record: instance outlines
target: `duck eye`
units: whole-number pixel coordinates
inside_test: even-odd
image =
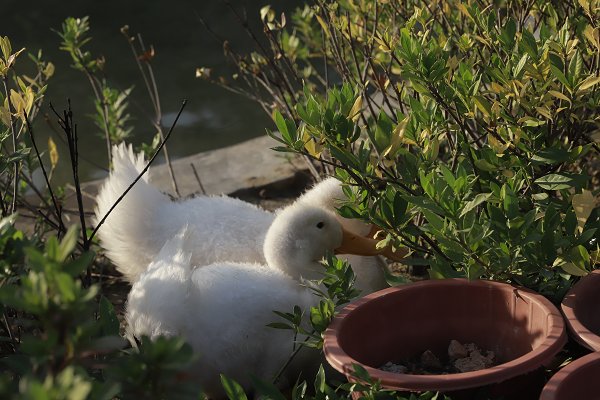
[[[324,222],[318,222],[316,226],[318,229],[322,229],[324,226]]]

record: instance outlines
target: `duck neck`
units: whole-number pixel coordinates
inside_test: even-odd
[[[268,265],[279,269],[293,278],[298,281],[307,280],[322,279],[324,270],[319,260],[311,259],[317,257],[311,257],[307,252],[303,252],[301,249],[291,251],[277,250],[265,252],[265,257]]]

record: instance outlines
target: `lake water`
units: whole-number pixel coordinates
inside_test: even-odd
[[[195,67],[204,66],[212,68],[215,75],[220,73],[232,75],[232,68],[223,55],[221,46],[207,33],[197,17],[202,16],[218,34],[227,39],[238,52],[247,53],[253,48],[251,40],[222,1],[183,0],[177,1],[127,0],[116,1],[68,0],[57,2],[35,0],[26,2],[14,0],[1,0],[2,12],[0,34],[9,36],[15,50],[23,47],[32,52],[43,49],[45,58],[56,65],[55,76],[50,80],[44,109],[35,121],[34,130],[42,148],[47,149],[47,136],[51,135],[58,146],[61,159],[54,178],[59,183],[69,179],[68,151],[45,121],[42,114],[49,113],[48,100],[59,110],[65,107],[67,98],[71,99],[76,122],[79,128],[82,179],[86,180],[102,177],[107,173],[93,164],[107,167],[106,147],[102,132],[87,117],[94,112],[92,90],[85,76],[70,67],[70,55],[58,49],[61,38],[50,29],[60,30],[61,23],[67,17],[90,16],[92,42],[88,46],[94,55],[106,57],[106,75],[111,84],[119,88],[135,85],[130,101],[134,131],[130,140],[135,144],[150,141],[156,132],[145,115],[151,113],[152,107],[128,44],[120,32],[122,25],[129,25],[131,33],[142,33],[146,46],[153,45],[156,55],[152,62],[160,93],[163,112],[163,124],[169,127],[184,98],[189,100],[186,109],[168,144],[171,157],[176,158],[229,145],[264,134],[267,127],[272,128],[272,121],[257,104],[209,83],[195,78]],[[254,28],[260,33],[258,10],[269,0],[231,0],[237,8],[245,7],[250,21],[254,21]],[[289,11],[299,5],[300,1],[272,1],[278,11]],[[29,62],[25,57],[20,58],[17,68],[25,68]]]

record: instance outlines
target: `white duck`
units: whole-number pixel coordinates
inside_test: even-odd
[[[236,262],[265,263],[265,258],[262,249],[266,232],[276,215],[244,201],[224,196],[201,196],[179,201],[172,201],[148,182],[148,176],[144,175],[111,214],[99,230],[98,235],[110,258],[122,274],[131,282],[135,282],[151,261],[155,259],[160,248],[186,224],[193,228],[190,239],[190,249],[184,249],[191,254],[191,264],[203,265],[225,260]],[[143,154],[135,155],[131,146],[121,145],[113,147],[113,170],[97,195],[96,221],[100,220],[119,197],[145,167]],[[357,277],[356,287],[364,293],[369,293],[387,286],[384,277],[385,261],[379,257],[342,256],[351,263]],[[339,181],[330,178],[319,183],[297,200],[297,202],[324,208],[333,211],[344,196]],[[364,235],[371,227],[359,221],[337,217],[345,228]],[[367,251],[364,255],[372,256],[381,253],[396,259],[403,257],[404,252],[394,253],[388,250],[378,251],[365,247]]]
[[[109,257],[129,282],[135,282],[151,261],[155,260],[162,246],[186,225],[194,228],[189,239],[192,264],[201,265],[221,260],[256,262],[264,262],[262,247],[265,233],[273,220],[272,214],[249,203],[225,196],[200,196],[180,201],[173,201],[148,182],[147,173],[136,184],[113,211],[98,232],[98,236]],[[95,214],[97,223],[145,167],[143,154],[135,155],[131,146],[122,144],[113,147],[113,169],[98,193]]]
[[[272,379],[292,353],[293,331],[267,328],[267,324],[276,320],[272,310],[289,311],[296,304],[306,310],[318,301],[308,288],[300,285],[304,278],[317,278],[323,269],[319,262],[327,251],[343,247],[343,229],[333,214],[320,208],[301,205],[293,205],[280,212],[272,223],[265,237],[264,252],[268,265],[249,263],[219,262],[199,267],[192,262],[193,228],[186,228],[165,244],[156,258],[133,286],[128,298],[126,317],[129,333],[138,336],[179,335],[186,339],[200,356],[198,363],[190,372],[209,396],[222,396],[219,373],[236,380],[247,390],[250,386],[249,373],[266,380]],[[318,353],[303,349],[294,360],[285,377],[295,379],[300,369],[318,359]]]
[[[387,263],[383,257],[378,255],[370,256],[350,254],[341,254],[336,257],[345,259],[351,265],[356,277],[355,288],[360,290],[361,294],[365,295],[389,286],[385,278],[385,272],[388,268]],[[343,192],[341,182],[331,176],[314,185],[295,202],[300,203],[317,205],[326,209],[333,211],[340,207],[346,199],[346,195]],[[375,232],[375,227],[358,219],[348,219],[336,214],[336,217],[342,225],[344,229],[357,234],[363,237],[371,237]],[[406,255],[405,249],[389,257],[399,261],[398,257]]]

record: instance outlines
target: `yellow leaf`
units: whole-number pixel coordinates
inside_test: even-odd
[[[49,61],[44,69],[43,73],[47,79],[54,75],[55,69],[55,67],[53,63],[50,62]]]
[[[273,21],[275,14],[274,10],[272,9],[270,5],[266,5],[260,9],[260,15],[261,21],[265,22],[269,22]]]
[[[22,48],[22,49],[11,55],[10,56],[6,61],[8,68],[12,67],[12,66],[16,61],[17,57],[24,51],[25,51],[25,48]]]
[[[390,154],[393,156],[398,149],[402,143],[411,144],[417,144],[411,140],[404,137],[405,129],[408,122],[408,118],[405,118],[397,124],[392,135],[390,146],[384,152],[383,156],[386,157]]]
[[[464,4],[460,3],[456,4],[456,5],[460,12],[464,14],[466,17],[471,18],[472,18],[469,12],[465,6]]]
[[[586,12],[589,13],[590,9],[590,5],[589,0],[578,0],[579,3]]]
[[[492,149],[496,152],[497,155],[501,156],[504,152],[509,146],[509,143],[502,144],[501,142],[492,135],[488,133],[487,137],[488,143]]]
[[[596,199],[591,192],[584,189],[582,193],[574,195],[572,199],[572,205],[576,215],[578,224],[578,229],[581,233],[585,224],[591,213],[596,206]]]
[[[424,155],[426,159],[432,161],[436,159],[439,153],[439,141],[437,137],[434,137],[427,143],[424,149]]]
[[[567,102],[571,103],[571,100],[564,94],[560,92],[552,90],[549,90],[548,93],[553,96],[559,99],[567,101]]]
[[[597,250],[594,251],[590,253],[590,265],[593,266],[596,264],[600,263],[600,248],[599,250],[597,245]]]
[[[320,24],[327,37],[329,37],[330,36],[328,27],[324,20],[318,15],[315,15],[319,24]]]
[[[548,107],[543,106],[545,107],[536,107],[537,112],[546,118],[550,120],[554,120],[553,119],[552,115]]]
[[[10,101],[15,112],[15,114],[19,115],[22,114],[22,113],[25,108],[25,102],[23,98],[20,93],[15,91],[16,90],[11,89],[10,94]]]
[[[492,81],[491,86],[492,91],[498,94],[504,92],[504,87],[499,84],[495,82],[493,82]]]
[[[51,137],[49,137],[48,140],[48,148],[51,165],[51,168],[54,169],[58,162],[59,158],[57,147],[55,143]]]
[[[590,76],[582,82],[579,88],[580,91],[585,90],[599,83],[600,83],[600,77],[596,76]]]
[[[351,119],[353,122],[357,121],[361,114],[362,108],[362,102],[363,104],[362,96],[358,96],[355,101],[351,109],[348,114],[347,118]]]
[[[489,102],[484,98],[480,96],[474,96],[473,99],[477,108],[481,111],[483,115],[488,117],[491,116],[491,110]]]
[[[8,127],[11,123],[10,117],[10,113],[8,110],[7,103],[5,100],[5,105],[2,107],[0,107],[0,120],[4,125]]]
[[[31,112],[35,98],[35,95],[32,88],[31,87],[27,87],[24,93],[25,110],[25,112],[26,110],[28,117]]]
[[[600,28],[598,28],[594,29],[591,25],[587,25],[587,26],[584,30],[584,35],[588,41],[600,50]]]
[[[10,41],[8,37],[6,36],[4,37],[0,36],[0,47],[3,54],[5,60],[8,60],[12,51],[12,49]]]

